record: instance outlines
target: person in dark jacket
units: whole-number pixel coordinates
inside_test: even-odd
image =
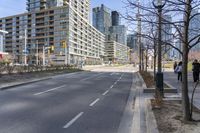
[[[175,73],[176,66],[177,68],[177,62],[175,60],[173,67]]]
[[[178,73],[178,81],[182,81],[182,61],[180,61],[177,66],[175,70],[175,73]]]
[[[196,59],[195,59],[193,63],[192,64],[193,78],[194,82],[195,82],[199,81],[199,75],[200,69],[200,65]]]

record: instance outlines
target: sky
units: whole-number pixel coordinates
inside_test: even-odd
[[[26,12],[26,0],[0,0],[0,18],[3,17],[14,15]],[[91,0],[91,6],[93,7],[100,6],[98,5],[103,4],[110,8],[112,10],[116,10],[120,12],[122,12],[125,10],[123,9],[124,5],[123,2],[120,0]]]

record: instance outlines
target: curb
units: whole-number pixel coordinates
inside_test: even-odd
[[[137,75],[138,81],[136,81],[136,92],[135,90],[136,95],[135,99],[134,108],[133,125],[132,124],[133,129],[132,133],[146,133],[146,120],[145,107],[143,106],[147,106],[145,104],[145,96],[143,92],[144,87],[146,87],[146,85],[143,81],[140,74],[138,72]]]
[[[47,80],[55,78],[64,76],[65,75],[73,75],[79,73],[80,71],[79,72],[75,72],[63,74],[59,74],[57,75],[51,76],[44,78],[38,79],[34,79],[29,81],[23,82],[13,83],[12,85],[12,83],[1,86],[0,85],[0,90],[4,90],[9,89],[15,87],[21,86],[34,83]]]
[[[147,128],[147,133],[159,133],[159,131],[157,125],[157,124],[154,113],[153,113],[151,104],[150,99],[146,99],[145,103],[146,102],[145,110],[146,116],[146,128],[147,126],[146,130]]]
[[[136,88],[134,82],[135,84],[134,79],[134,74],[136,78],[136,75],[138,75],[137,73],[133,73],[133,78],[131,87],[130,92],[126,106],[124,111],[123,114],[119,127],[117,133],[132,133],[133,131],[133,126],[132,122],[133,124],[134,108],[134,103],[136,95]]]
[[[138,71],[138,75],[140,79],[142,82],[142,87],[143,89],[147,89],[147,87],[140,73]]]
[[[40,79],[32,80],[25,82],[23,82],[11,84],[10,85],[8,84],[4,86],[2,86],[1,85],[0,90],[4,90],[9,89],[11,88],[20,86],[29,84],[38,82],[48,80],[53,78],[51,77],[47,77],[49,78],[44,78]]]
[[[159,133],[156,121],[154,114],[152,110],[152,106],[151,105],[149,97],[147,100],[146,98],[144,102],[145,106],[144,104],[145,117],[146,121],[145,120],[146,129],[146,133]],[[143,94],[145,89],[146,91],[147,87],[141,75],[139,74],[138,74],[142,82],[143,92]],[[154,90],[155,92],[155,89]]]

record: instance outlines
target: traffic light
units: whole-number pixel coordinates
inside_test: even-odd
[[[50,53],[53,53],[55,48],[53,44],[51,47],[50,45],[50,51],[49,49]]]
[[[64,40],[62,41],[61,42],[61,46],[62,48],[66,48],[67,46],[66,41]]]
[[[54,49],[54,45],[51,46],[51,51],[54,51],[55,47]]]

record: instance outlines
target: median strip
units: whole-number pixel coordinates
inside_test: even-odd
[[[39,95],[52,91],[65,87],[65,85],[58,87],[44,91],[42,92],[36,93],[33,95]]]
[[[95,105],[100,99],[98,97],[96,100],[89,105],[91,107]]]
[[[67,123],[63,128],[66,128],[64,129],[68,128],[77,120],[84,114],[84,112],[80,112],[79,114],[75,116],[72,120]]]

